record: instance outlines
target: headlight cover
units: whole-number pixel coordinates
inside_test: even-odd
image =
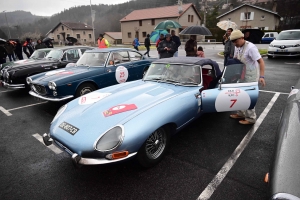
[[[114,149],[115,149],[122,144],[124,137],[124,127],[120,125],[119,125],[107,131],[97,139],[94,145],[94,149],[101,152],[110,151]]]
[[[49,89],[54,90],[56,90],[56,86],[55,82],[50,81],[48,84]]]
[[[67,108],[67,104],[66,104],[61,107],[60,108],[57,113],[53,119],[51,123],[57,119],[66,109]]]
[[[32,82],[32,79],[29,77],[28,78],[27,76],[26,81],[29,86]]]
[[[271,47],[274,47],[274,45],[272,44],[268,45]]]

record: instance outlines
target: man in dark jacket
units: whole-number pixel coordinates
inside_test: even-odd
[[[186,56],[189,57],[196,57],[197,55],[197,46],[196,35],[191,35],[189,40],[186,42],[185,46]]]
[[[0,45],[0,64],[6,63],[6,59],[7,55],[8,55],[6,50],[3,45]]]
[[[231,32],[234,30],[232,28],[228,28],[226,32],[226,35],[228,39],[223,41],[224,47],[224,66],[226,66],[228,59],[234,58],[233,57],[235,49],[235,47],[231,40],[230,39]]]
[[[37,41],[37,43],[35,47],[36,50],[39,49],[47,48],[47,46],[43,43],[42,42],[39,38]]]
[[[145,39],[144,44],[147,50],[144,55],[148,54],[148,57],[150,57],[149,54],[151,44],[150,41],[150,36],[148,33],[147,36]]]
[[[174,50],[176,50],[174,54],[174,57],[178,57],[178,49],[181,44],[180,38],[179,37],[175,35],[175,30],[172,30],[171,33],[172,37],[172,41],[176,44],[176,49]]]
[[[173,57],[173,55],[175,52],[176,48],[176,44],[171,40],[171,36],[170,34],[166,34],[165,39],[166,40],[161,41],[159,44],[157,49],[160,55],[160,58],[166,58]]]
[[[4,46],[6,50],[10,61],[16,61],[14,54],[15,46],[9,41],[8,40]]]
[[[18,40],[16,40],[16,44],[15,53],[19,60],[23,60],[22,45],[20,41]]]

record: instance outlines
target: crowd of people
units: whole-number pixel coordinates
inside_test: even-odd
[[[30,38],[26,38],[26,40],[25,41],[21,43],[20,40],[7,40],[4,44],[0,45],[0,64],[6,63],[6,59],[8,56],[9,61],[23,60],[24,59],[23,54],[24,53],[29,59],[35,50],[45,48],[53,48],[53,44],[52,44],[51,40],[44,42],[43,43],[41,39],[38,39],[36,45]]]

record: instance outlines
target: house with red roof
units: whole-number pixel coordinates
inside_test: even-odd
[[[122,44],[122,32],[105,32],[103,35],[104,38],[111,44]]]
[[[121,25],[122,39],[122,43],[132,43],[132,42],[136,36],[140,42],[144,42],[146,35],[151,33],[154,29],[156,25],[163,21],[168,20],[172,20],[177,22],[183,27],[180,29],[175,29],[176,35],[185,28],[189,26],[197,25],[201,25],[201,18],[195,7],[192,3],[185,4],[179,5],[169,6],[153,8],[137,10],[132,11],[132,12],[120,20]]]

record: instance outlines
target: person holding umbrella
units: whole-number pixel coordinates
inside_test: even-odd
[[[245,82],[254,82],[259,81],[260,84],[264,87],[266,83],[264,78],[265,64],[257,48],[253,43],[249,42],[244,39],[244,34],[239,30],[235,30],[231,33],[230,40],[234,43],[235,47],[234,58],[238,59],[238,60],[246,65]],[[244,125],[253,124],[256,122],[256,115],[255,108],[247,110],[242,110],[238,111],[236,114],[231,114],[230,117],[236,119],[243,119],[239,121],[239,123]],[[259,69],[259,74],[258,72]]]
[[[173,57],[174,54],[176,50],[176,44],[171,40],[171,36],[170,34],[166,34],[165,38],[166,39],[162,41],[158,44],[158,48],[157,49],[160,55],[160,58],[166,58]]]
[[[196,57],[197,55],[197,46],[196,35],[191,35],[189,40],[186,42],[185,46],[186,56],[189,57]]]

